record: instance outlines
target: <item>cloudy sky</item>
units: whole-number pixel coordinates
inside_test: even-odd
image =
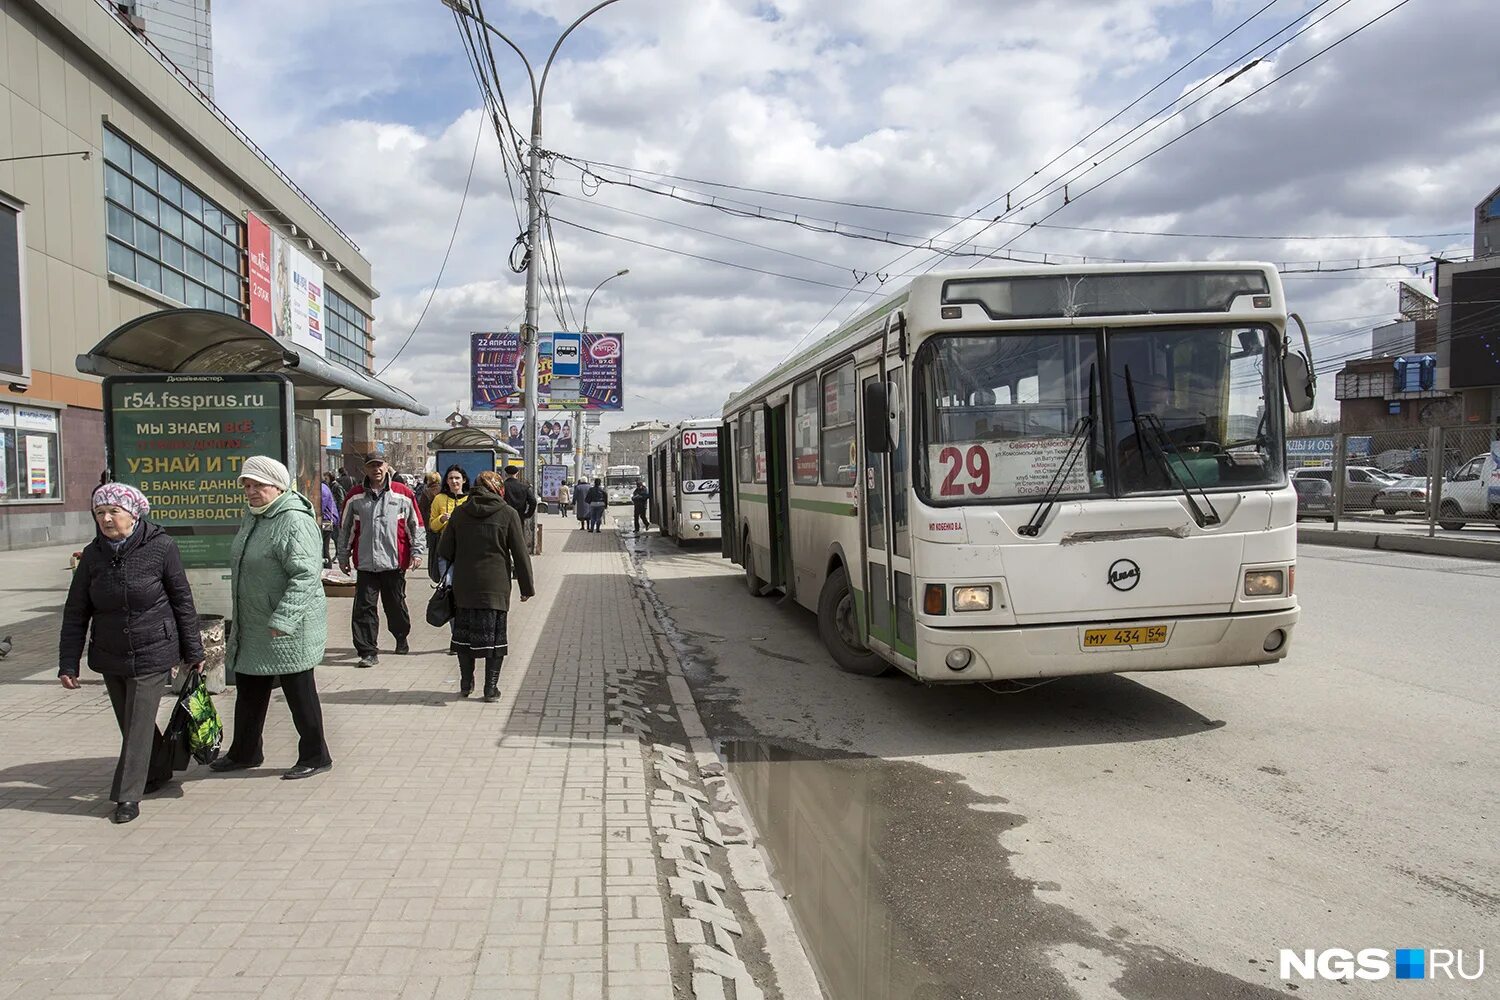
[[[964,250],[1137,259],[1251,258],[1335,267],[1355,259],[1470,251],[1473,205],[1500,182],[1500,112],[1494,98],[1492,0],[662,0],[618,0],[571,35],[553,67],[543,102],[543,148],[554,152],[545,186],[563,286],[562,324],[577,329],[590,288],[624,266],[632,272],[599,292],[587,316],[590,329],[626,331],[626,412],[605,422],[715,414],[727,395],[912,272],[975,263],[882,242],[955,241]],[[386,375],[442,414],[467,396],[467,332],[518,326],[525,283],[506,263],[523,215],[512,196],[455,18],[439,0],[222,0],[214,5],[216,99],[359,243],[375,267],[378,365],[390,360],[432,298],[414,338]],[[1320,362],[1351,356],[1368,346],[1368,327],[1393,316],[1399,267],[1286,278],[1292,306],[1311,322]],[[483,14],[539,64],[585,0],[482,0]],[[531,96],[520,60],[497,42],[495,54],[514,121],[525,131]],[[432,289],[462,206],[456,241],[435,296]],[[542,328],[562,328],[551,303],[543,302]],[[1076,144],[1159,84],[1084,143]]]

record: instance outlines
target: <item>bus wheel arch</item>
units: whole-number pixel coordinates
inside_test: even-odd
[[[818,631],[825,646],[839,668],[848,673],[864,676],[879,676],[891,669],[890,664],[860,642],[855,595],[845,567],[841,563],[830,571],[824,583],[818,602]]]

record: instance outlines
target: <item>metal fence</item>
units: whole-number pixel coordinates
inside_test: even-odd
[[[1365,432],[1341,432],[1321,437],[1288,439],[1288,468],[1294,477],[1310,476],[1329,482],[1333,492],[1331,512],[1309,512],[1309,516],[1327,516],[1336,524],[1345,520],[1407,525],[1431,535],[1437,532],[1500,527],[1500,425],[1466,425]]]

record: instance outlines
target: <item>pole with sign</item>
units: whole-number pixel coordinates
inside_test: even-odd
[[[294,404],[292,384],[285,376],[270,374],[229,374],[221,375],[149,375],[111,376],[104,380],[106,461],[112,480],[138,487],[151,503],[150,519],[175,538],[200,611],[230,615],[229,569],[231,545],[246,511],[238,473],[244,460],[255,455],[273,456],[295,470],[293,435]]]

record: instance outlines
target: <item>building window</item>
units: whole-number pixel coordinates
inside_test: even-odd
[[[21,207],[0,196],[0,372],[13,381],[27,381],[30,374],[27,353],[23,299],[25,285],[22,267],[24,248]]]
[[[0,465],[0,503],[29,503],[62,500],[59,411],[27,404],[0,402],[0,451],[4,452]]]
[[[817,485],[819,481],[818,396],[817,381],[815,375],[795,385],[793,396],[793,480],[797,485]]]
[[[851,363],[823,375],[823,384],[821,456],[822,480],[826,486],[852,486],[856,484],[855,371]]]
[[[107,270],[192,308],[204,308],[243,318],[242,237],[240,221],[114,130],[104,128]]]
[[[370,317],[360,310],[352,303],[325,284],[325,315],[326,347],[328,355],[346,366],[365,373],[371,373],[369,363]]]

